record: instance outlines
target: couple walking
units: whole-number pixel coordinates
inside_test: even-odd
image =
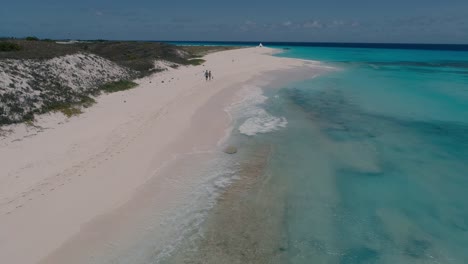
[[[205,73],[205,77],[206,81],[214,79],[213,78],[211,72],[211,71],[206,70]]]

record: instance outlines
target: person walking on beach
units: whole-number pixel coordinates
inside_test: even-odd
[[[209,80],[213,80],[212,79],[211,69],[208,73],[208,76]]]
[[[205,72],[205,77],[206,81],[208,81],[209,75],[209,73],[207,69]]]

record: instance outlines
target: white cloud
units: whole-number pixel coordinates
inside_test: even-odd
[[[304,28],[322,28],[323,26],[323,24],[316,20],[312,20],[314,21],[308,21],[303,23],[302,26]]]
[[[240,32],[245,32],[254,30],[258,27],[256,22],[250,20],[246,20],[239,26],[238,30],[242,31]]]
[[[250,20],[247,20],[243,23],[246,25],[252,26],[256,25],[256,23]]]
[[[341,26],[345,24],[345,22],[341,20],[334,20],[331,25],[334,26]]]

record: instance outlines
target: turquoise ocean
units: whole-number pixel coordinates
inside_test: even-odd
[[[204,225],[202,238],[190,242],[186,249],[175,253],[168,263],[339,263],[468,263],[468,51],[416,49],[297,46],[277,46],[282,52],[279,56],[319,61],[332,69],[312,78],[262,89],[262,100],[256,101],[255,106],[266,120],[259,123],[270,127],[259,129],[248,125],[249,117],[239,117],[234,123],[234,129],[230,141],[239,146],[237,165],[242,167],[239,179],[212,210]]]

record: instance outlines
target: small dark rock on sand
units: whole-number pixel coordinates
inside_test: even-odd
[[[237,153],[237,148],[233,146],[229,146],[225,148],[224,151],[225,153],[229,154],[233,154]]]

